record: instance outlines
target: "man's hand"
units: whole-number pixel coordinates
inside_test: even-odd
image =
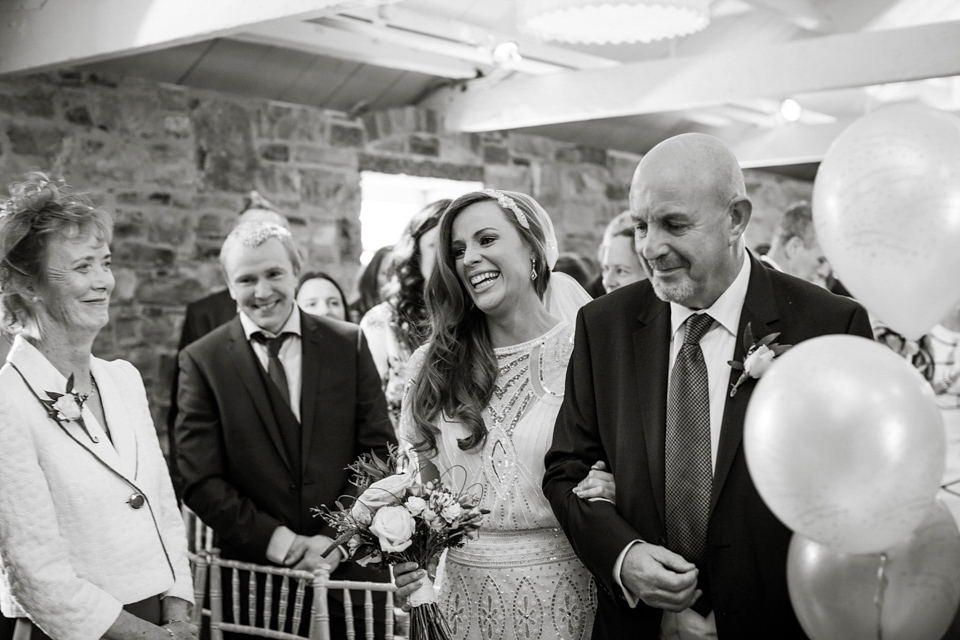
[[[694,564],[687,561],[681,556],[663,547],[646,543],[639,543],[632,546],[625,557],[621,569],[621,581],[628,591],[636,596],[647,605],[669,611],[678,612],[689,608],[701,596],[701,591],[696,588],[698,572]]]
[[[297,535],[290,547],[284,560],[283,564],[298,570],[312,571],[322,564],[326,564],[331,573],[336,570],[342,560],[342,555],[339,549],[335,549],[325,558],[321,556],[334,542],[331,538],[322,535],[310,536]]]

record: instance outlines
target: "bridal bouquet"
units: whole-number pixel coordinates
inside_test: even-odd
[[[321,508],[316,510],[339,534],[334,544],[327,552],[340,545],[346,545],[349,559],[363,566],[383,568],[402,562],[414,562],[424,568],[446,548],[462,546],[467,540],[477,537],[481,517],[488,511],[478,508],[478,498],[468,491],[455,491],[441,481],[419,482],[413,465],[408,465],[408,472],[396,473],[399,456],[397,448],[391,448],[389,458],[382,460],[374,454],[366,454],[348,468],[354,472],[353,484],[358,488],[358,498],[348,507],[337,501],[337,509]],[[438,609],[433,585],[429,578],[424,578],[424,584],[410,596],[411,614],[411,640],[448,640],[451,634]]]

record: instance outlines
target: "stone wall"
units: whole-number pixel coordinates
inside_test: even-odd
[[[327,270],[349,286],[360,263],[360,172],[365,170],[484,182],[489,186],[531,193],[553,216],[563,250],[593,256],[605,222],[627,207],[629,184],[638,157],[515,133],[464,134],[447,132],[436,114],[412,107],[372,113],[356,119],[311,107],[246,98],[128,78],[107,77],[69,71],[0,81],[0,184],[7,185],[29,170],[43,170],[90,194],[115,215],[114,270],[117,281],[110,322],[94,346],[98,357],[130,359],[144,376],[158,430],[164,431],[170,378],[185,304],[223,286],[216,254],[239,209],[244,193],[255,188],[288,214],[309,267]],[[778,212],[797,197],[809,197],[809,185],[753,171],[748,176],[749,189],[757,198],[753,243],[765,240]]]

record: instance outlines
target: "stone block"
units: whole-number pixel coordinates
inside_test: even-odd
[[[299,145],[293,148],[293,162],[301,164],[333,165],[356,168],[358,160],[358,151],[348,148],[335,148],[327,146],[309,145]]]
[[[493,188],[503,190],[517,191],[522,193],[529,194],[533,192],[533,179],[531,170],[526,167],[522,167],[514,165],[489,165],[485,167],[485,184]]]
[[[133,267],[172,267],[176,260],[176,252],[170,246],[159,246],[150,244],[137,240],[131,239],[114,247],[113,254],[115,262]]]
[[[113,233],[115,246],[119,246],[120,241],[124,243],[130,240],[143,240],[146,236],[146,227],[143,210],[132,210],[121,207],[116,210],[114,214],[114,228]]]
[[[375,152],[383,152],[397,154],[404,154],[408,153],[408,138],[405,136],[395,136],[380,139],[366,146],[366,151]]]
[[[147,235],[147,241],[161,245],[166,245],[174,248],[184,247],[191,236],[191,231],[194,226],[193,221],[193,216],[188,212],[166,208],[155,208],[146,212],[145,218]]]
[[[14,92],[0,94],[0,113],[5,113],[14,116],[48,118],[54,117],[53,92],[47,87],[32,87],[24,92]]]
[[[506,147],[493,145],[485,145],[483,148],[483,162],[487,165],[501,165],[508,164],[510,159],[510,155],[509,151]]]
[[[361,119],[362,124],[368,141],[374,141],[380,138],[380,132],[378,124],[378,118],[376,113],[366,113]]]
[[[187,110],[187,92],[183,87],[175,85],[164,85],[162,84],[158,86],[159,105],[161,109],[168,111],[176,111],[181,112]]]
[[[419,109],[417,113],[418,117],[418,130],[425,133],[436,134],[440,130],[438,114],[434,111],[429,109]]]
[[[185,139],[190,138],[193,132],[190,117],[184,114],[164,115],[163,122],[163,129],[168,138]]]
[[[209,188],[243,193],[249,191],[257,176],[258,160],[253,142],[252,125],[249,112],[236,103],[218,99],[208,99],[200,102],[190,113],[196,135],[197,162],[202,183]]]
[[[331,146],[341,148],[362,148],[364,144],[364,129],[358,126],[348,125],[334,122],[330,126],[329,142]]]
[[[163,122],[157,90],[138,90],[124,93],[119,101],[120,122],[123,130],[143,139],[153,139],[163,135]]]
[[[295,166],[280,164],[269,164],[265,163],[257,168],[253,184],[258,191],[271,202],[288,201],[295,201],[299,199],[301,187],[300,182],[300,173]],[[250,189],[249,182],[246,191]]]
[[[137,291],[137,298],[140,303],[165,306],[181,307],[206,295],[204,289],[196,279],[184,275],[176,271],[171,271],[162,277],[142,278]]]
[[[614,201],[627,202],[629,199],[630,184],[617,184],[609,183],[606,185],[605,194],[608,200]]]
[[[10,149],[16,154],[21,155],[38,156],[51,159],[63,149],[65,133],[56,127],[44,125],[31,125],[15,123],[10,123],[7,128],[7,135],[10,142]]]
[[[290,150],[289,145],[276,143],[266,144],[260,146],[260,157],[265,160],[279,162],[288,162],[290,158]]]
[[[578,148],[582,162],[593,164],[605,167],[607,163],[607,153],[605,149],[581,145]]]
[[[414,134],[409,137],[409,149],[410,153],[418,155],[437,157],[440,153],[440,144],[438,138],[434,136],[427,136],[420,134]]]
[[[360,189],[358,173],[319,169],[304,169],[300,170],[301,182],[300,201],[304,204],[324,209],[328,211],[347,213],[358,217],[360,208]]]
[[[555,161],[563,163],[575,164],[581,162],[581,153],[579,148],[573,147],[562,147],[556,150]]]
[[[606,201],[606,190],[608,179],[608,174],[605,168],[587,164],[566,165],[560,167],[562,189],[561,194],[564,199],[575,199],[592,198]]]
[[[257,136],[263,139],[311,142],[323,142],[326,129],[326,118],[319,110],[287,104],[271,103],[257,110]]]
[[[414,176],[433,177],[469,181],[484,181],[484,166],[477,165],[456,164],[425,159],[418,159],[399,156],[381,155],[363,152],[359,155],[359,171],[367,170],[393,174],[405,174]]]
[[[452,133],[439,136],[440,148],[440,157],[443,161],[459,164],[478,164],[482,163],[482,157],[479,151],[480,147],[475,143],[480,139],[474,134],[464,134]]]
[[[85,105],[78,105],[67,109],[64,113],[64,118],[70,123],[88,127],[92,126],[93,122],[89,111]]]
[[[544,137],[526,134],[522,134],[514,133],[510,138],[510,146],[514,155],[521,155],[539,158],[546,160],[552,160],[555,156],[557,145],[556,141]]]

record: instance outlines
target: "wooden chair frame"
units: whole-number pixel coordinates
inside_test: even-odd
[[[313,572],[261,565],[220,558],[218,548],[206,553],[209,566],[211,640],[222,640],[224,631],[240,633],[279,640],[304,640],[302,635],[235,623],[241,618],[240,583],[237,571],[250,571],[248,582],[247,611],[255,617],[257,600],[256,574],[282,577],[279,598],[278,625],[283,627],[287,620],[287,601],[289,597],[289,580],[297,580],[292,616],[293,628],[298,628],[303,620],[302,602],[306,584],[314,588],[313,603],[309,612],[309,640],[331,640],[329,626],[330,614],[327,596],[330,590],[343,589],[347,640],[357,640],[351,591],[364,591],[364,639],[374,639],[374,615],[373,592],[385,592],[385,637],[392,640],[394,627],[393,612],[393,593],[397,588],[391,583],[330,580],[328,571],[322,567]],[[231,582],[233,623],[224,621],[222,569],[232,570]],[[267,579],[264,591],[264,625],[269,626],[272,620],[271,608],[273,595],[272,581]]]

